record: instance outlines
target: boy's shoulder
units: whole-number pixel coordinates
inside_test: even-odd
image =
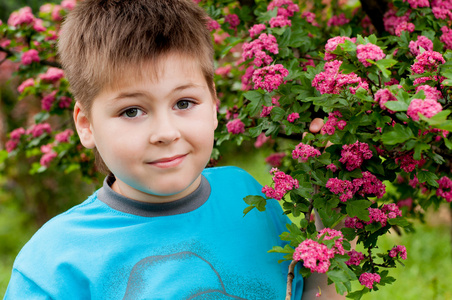
[[[246,180],[257,182],[248,172],[241,168],[234,166],[221,166],[219,167],[207,168],[203,170],[202,174],[210,181],[211,180],[215,181],[218,180],[223,180],[228,183],[229,181],[234,182]]]

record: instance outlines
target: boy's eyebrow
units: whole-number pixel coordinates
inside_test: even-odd
[[[146,96],[144,97],[148,97],[151,95],[146,91],[136,91],[132,92],[121,92],[120,94],[113,98],[113,100],[118,100],[126,98],[132,98],[141,97]],[[188,83],[190,84],[185,84],[177,87],[173,89],[170,93],[171,94],[192,88],[205,88],[205,86],[192,83]]]

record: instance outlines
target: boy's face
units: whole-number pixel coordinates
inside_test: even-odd
[[[157,78],[149,77],[136,80],[127,77],[119,81],[114,89],[105,89],[94,99],[89,120],[77,104],[75,111],[75,121],[81,140],[85,147],[91,148],[96,147],[105,163],[116,178],[113,189],[123,195],[135,200],[156,203],[168,202],[179,199],[193,192],[200,185],[200,174],[209,160],[214,140],[214,131],[217,126],[216,105],[199,66],[194,60],[184,56],[170,55],[159,62],[159,71]]]

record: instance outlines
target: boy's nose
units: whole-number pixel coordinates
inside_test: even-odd
[[[155,144],[167,144],[172,142],[180,138],[180,132],[177,127],[175,121],[170,119],[169,117],[163,117],[158,119],[156,119],[151,126],[152,126],[150,138],[150,143]]]

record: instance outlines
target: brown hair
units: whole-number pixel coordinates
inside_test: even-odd
[[[69,13],[62,26],[58,47],[59,56],[74,97],[81,105],[89,118],[93,99],[98,95],[103,88],[111,86],[126,72],[133,70],[135,76],[139,78],[150,68],[141,68],[150,63],[156,67],[158,60],[171,53],[177,53],[188,56],[196,60],[199,64],[212,94],[215,100],[215,93],[213,81],[214,72],[213,59],[213,50],[210,33],[206,25],[208,17],[204,10],[195,4],[193,0],[86,0],[78,2],[73,11]],[[97,165],[102,172],[108,170],[95,149]]]

